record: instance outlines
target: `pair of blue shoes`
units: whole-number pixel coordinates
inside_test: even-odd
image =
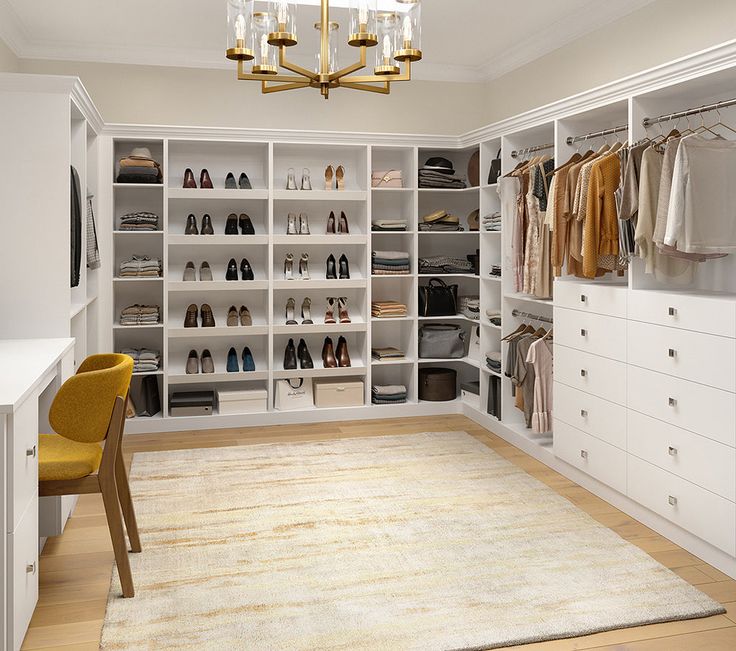
[[[254,359],[250,349],[246,347],[242,350],[243,372],[251,372],[256,370]],[[227,361],[227,372],[236,373],[240,371],[237,353],[234,347],[231,347],[228,352]]]

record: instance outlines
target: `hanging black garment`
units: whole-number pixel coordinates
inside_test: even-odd
[[[79,179],[76,169],[71,165],[71,202],[70,206],[71,224],[71,236],[70,240],[71,244],[71,287],[75,287],[79,285],[82,248],[82,210]]]

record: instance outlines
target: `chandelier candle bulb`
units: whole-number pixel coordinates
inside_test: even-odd
[[[228,0],[227,9],[227,48],[226,55],[228,59],[238,61],[248,61],[254,58],[252,49],[248,45],[248,41],[253,10],[253,0]]]
[[[254,12],[253,17],[253,25],[255,58],[252,70],[255,74],[273,75],[277,74],[278,70],[276,63],[276,49],[270,46],[269,42],[269,38],[275,24],[276,19],[274,14],[267,12]]]
[[[350,36],[348,40],[349,45],[356,47],[370,47],[374,46],[379,42],[376,33],[376,23],[377,0],[351,0],[349,6],[349,22]]]
[[[390,13],[380,13],[377,18],[379,36],[381,45],[377,52],[375,74],[381,76],[389,76],[397,73],[401,70],[392,62],[392,56],[397,49],[399,19],[398,14],[392,12]]]
[[[297,44],[296,15],[296,4],[291,0],[272,0],[269,3],[269,12],[273,16],[276,23],[276,29],[268,34],[268,41],[270,45],[277,47],[290,47]]]
[[[401,62],[413,61],[411,62],[420,61],[422,57],[421,46],[421,0],[395,0],[396,4],[396,9],[401,21],[402,43],[402,48],[397,50],[394,54],[394,59]]]

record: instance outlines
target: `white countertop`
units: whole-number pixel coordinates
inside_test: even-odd
[[[17,408],[69,350],[73,348],[75,342],[74,338],[48,338],[50,339],[0,340],[0,413],[11,413]]]

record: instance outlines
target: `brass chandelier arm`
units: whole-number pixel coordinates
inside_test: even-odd
[[[383,94],[390,94],[390,82],[384,81],[382,86],[376,86],[360,83],[356,83],[345,81],[340,81],[340,88],[352,89],[357,90]]]
[[[295,82],[293,83],[303,82],[307,83],[309,81],[300,76],[273,74],[251,73],[246,73],[244,69],[244,61],[238,61],[238,65],[237,80],[252,80],[265,82],[269,81],[288,82]]]
[[[309,81],[286,83],[282,83],[275,85],[269,85],[267,81],[262,81],[262,92],[266,94],[303,88],[307,88],[311,85]]]
[[[404,72],[396,75],[372,75],[352,76],[346,79],[346,82],[363,84],[361,83],[372,83],[376,82],[380,83],[387,82],[411,81],[411,62],[406,60]],[[346,84],[340,83],[341,87]]]
[[[286,58],[286,46],[279,46],[279,65],[284,68],[305,77],[310,80],[314,80],[318,79],[318,74],[311,71],[296,64],[289,62]]]
[[[330,74],[330,80],[334,80],[342,78],[366,67],[367,63],[366,46],[360,46],[360,60],[356,63]]]

